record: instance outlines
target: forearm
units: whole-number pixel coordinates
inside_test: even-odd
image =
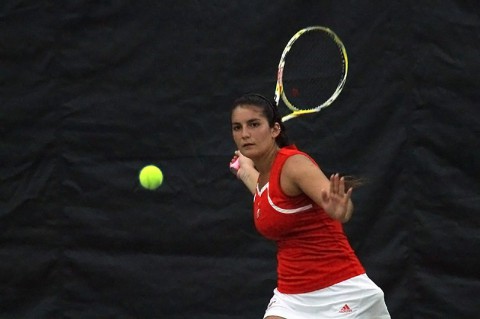
[[[253,167],[246,166],[239,169],[237,173],[237,178],[241,180],[250,191],[253,194],[255,194],[257,182],[258,180],[259,172]]]

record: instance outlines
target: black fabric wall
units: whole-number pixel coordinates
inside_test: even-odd
[[[363,176],[369,183],[354,192],[356,214],[344,228],[371,278],[384,290],[392,318],[476,318],[480,309],[480,216],[480,129],[479,88],[480,20],[478,5],[472,1],[171,1],[34,1],[6,0],[0,6],[0,318],[261,318],[275,284],[275,246],[255,233],[250,216],[251,195],[227,170],[234,147],[229,129],[230,103],[241,93],[255,91],[272,97],[280,52],[292,34],[302,27],[316,24],[330,26],[345,41],[350,61],[348,83],[334,106],[317,115],[288,122],[288,130],[298,146],[314,156],[325,171]],[[141,166],[155,163],[165,172],[165,183],[154,193],[140,188],[136,179]]]

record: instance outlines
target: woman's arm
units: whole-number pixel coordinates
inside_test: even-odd
[[[287,160],[282,170],[281,179],[281,185],[282,189],[287,195],[294,196],[304,193],[325,210],[328,215],[332,218],[346,223],[351,217],[353,212],[353,204],[351,200],[352,188],[346,190],[344,178],[339,176],[339,174],[334,174],[328,179],[318,166],[310,159],[302,155],[294,155]]]
[[[259,172],[255,168],[252,160],[246,157],[237,150],[235,153],[234,159],[238,158],[239,162],[239,167],[237,171],[233,172],[237,177],[239,179],[243,182],[252,194],[255,194],[257,182],[258,182]]]

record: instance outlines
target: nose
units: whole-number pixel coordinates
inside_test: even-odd
[[[250,131],[248,130],[248,126],[247,128],[246,126],[242,128],[241,133],[241,137],[244,138],[248,138],[250,135]]]

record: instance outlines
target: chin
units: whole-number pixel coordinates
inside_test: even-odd
[[[247,157],[253,160],[257,155],[257,153],[253,151],[244,150],[243,152],[242,150],[242,154]]]

